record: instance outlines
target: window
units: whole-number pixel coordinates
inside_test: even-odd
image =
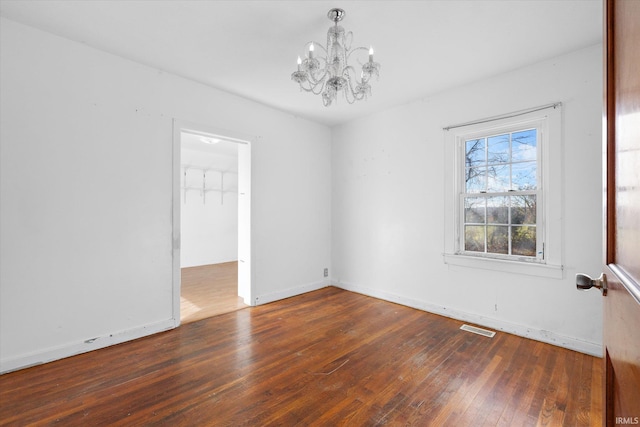
[[[543,251],[538,246],[539,239],[537,235],[540,228],[537,224],[538,175],[538,136],[541,132],[536,127],[497,134],[489,134],[465,140],[459,147],[464,151],[465,171],[464,187],[461,189],[460,204],[463,209],[460,250],[468,253],[532,258],[543,259]]]
[[[446,223],[445,262],[472,267],[487,268],[555,277],[561,274],[561,235],[560,230],[561,190],[560,106],[556,105],[531,112],[514,114],[510,117],[487,120],[474,124],[445,128],[448,160],[453,166],[446,180],[448,199],[446,204]]]

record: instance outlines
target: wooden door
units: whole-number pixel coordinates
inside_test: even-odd
[[[604,170],[605,186],[604,272],[608,280],[608,295],[603,298],[604,306],[605,403],[604,420],[606,426],[640,425],[640,78],[640,0],[605,0],[605,106],[604,110],[605,126],[605,155]]]

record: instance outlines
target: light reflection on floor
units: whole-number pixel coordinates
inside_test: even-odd
[[[181,312],[181,320],[183,321],[188,320],[202,310],[202,308],[185,298],[186,297],[181,296],[180,310]]]

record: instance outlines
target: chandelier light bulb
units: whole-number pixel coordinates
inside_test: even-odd
[[[303,60],[298,56],[298,70],[291,74],[292,80],[299,84],[300,90],[322,96],[323,104],[328,107],[337,99],[338,93],[342,93],[342,95],[349,104],[366,98],[371,92],[370,84],[372,76],[379,76],[380,64],[373,61],[373,48],[359,47],[352,47],[353,34],[337,24],[346,16],[344,10],[337,8],[329,10],[327,16],[334,24],[327,32],[326,46],[313,41],[308,44],[308,56]],[[315,54],[315,44],[319,45],[319,53]],[[369,56],[366,62],[367,49]]]

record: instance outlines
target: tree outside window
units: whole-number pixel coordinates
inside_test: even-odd
[[[464,140],[465,179],[463,193],[461,194],[464,213],[461,248],[466,252],[537,258],[537,244],[538,156],[538,129],[532,128]]]

